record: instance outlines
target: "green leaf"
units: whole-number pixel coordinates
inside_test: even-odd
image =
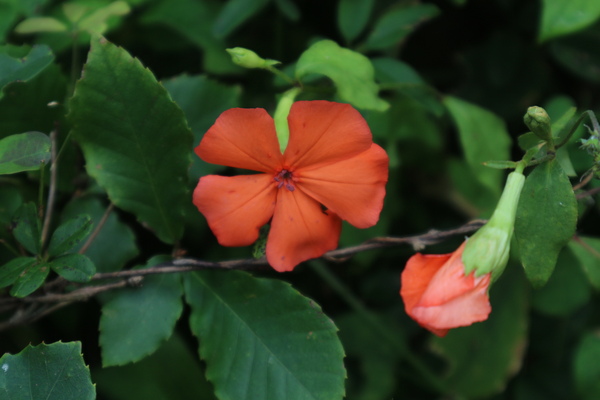
[[[103,39],[92,40],[92,48],[85,67],[84,76],[77,84],[74,97],[72,98],[69,117],[74,127],[74,136],[83,149],[88,173],[106,190],[111,201],[117,206],[136,215],[139,220],[150,227],[163,242],[172,243],[181,237],[183,230],[183,202],[187,200],[187,173],[192,147],[192,135],[186,123],[183,113],[171,99],[166,91],[156,80],[152,74],[126,52]]]
[[[231,0],[225,3],[214,23],[212,31],[217,38],[223,38],[231,33],[242,24],[263,9],[269,2],[269,0]]]
[[[575,232],[577,217],[577,205],[574,193],[568,178],[556,160],[552,160],[538,166],[529,174],[524,185],[517,210],[515,229],[515,236],[523,266],[527,276],[534,287],[541,287],[548,281],[556,263],[559,252],[569,241]]]
[[[216,396],[221,400],[280,399],[293,400],[300,399],[329,400],[342,399],[344,395],[344,381],[343,350],[336,334],[336,327],[314,302],[304,297],[283,281],[255,278],[246,273],[237,271],[205,271],[185,275],[186,298],[192,309],[190,323],[192,331],[200,340],[199,354],[207,363],[207,378],[214,383]]]
[[[338,2],[337,17],[337,21],[338,27],[344,38],[349,42],[357,38],[365,28],[369,20],[374,3],[374,0],[341,0]]]
[[[504,389],[509,378],[518,371],[527,342],[528,309],[527,304],[527,294],[525,282],[518,270],[509,268],[490,290],[492,312],[487,320],[470,326],[451,330],[445,338],[434,338],[434,347],[448,362],[448,371],[446,377],[446,383],[452,391],[466,399],[485,398]]]
[[[62,32],[67,31],[68,27],[62,22],[54,18],[50,17],[32,17],[25,20],[18,24],[15,28],[15,32],[21,34],[29,34],[45,32]]]
[[[45,69],[54,60],[54,56],[48,46],[42,45],[38,45],[31,48],[27,56],[20,58],[14,58],[7,54],[5,49],[0,48],[0,88],[13,81],[28,81]]]
[[[119,220],[117,212],[111,212],[107,217],[99,231],[85,253],[90,259],[96,267],[97,272],[110,272],[122,269],[126,262],[138,255],[138,249],[136,243],[136,239],[131,228]],[[61,216],[62,222],[81,214],[87,214],[91,216],[92,220],[92,229],[95,229],[102,220],[107,209],[97,197],[89,196],[85,196],[77,198],[68,204],[64,209]],[[85,243],[80,243],[72,250],[77,253]]]
[[[51,269],[68,281],[79,282],[85,283],[90,281],[91,277],[95,274],[96,270],[94,264],[87,256],[80,254],[67,254],[54,259],[49,264]]]
[[[296,66],[296,76],[299,80],[310,74],[318,74],[325,75],[333,81],[337,89],[339,97],[359,108],[380,111],[384,111],[390,106],[387,102],[378,97],[378,87],[374,80],[374,69],[369,59],[357,52],[338,46],[335,42],[328,40],[323,40],[314,44],[301,55]]]
[[[168,90],[173,99],[184,112],[194,136],[193,142],[195,147],[199,144],[204,134],[208,130],[223,111],[232,108],[239,107],[241,91],[240,86],[227,86],[210,79],[205,76],[190,76],[182,75],[162,82],[163,86]],[[214,173],[223,169],[223,166],[204,162],[198,157],[194,156],[190,172],[190,180],[196,182],[202,176]],[[203,107],[197,107],[200,103]]]
[[[51,142],[48,136],[40,132],[27,132],[25,133],[17,134],[6,137],[0,141],[0,174],[10,174],[38,169],[50,160],[51,156],[50,152]]]
[[[101,35],[108,29],[107,20],[112,17],[125,15],[130,12],[130,8],[126,1],[115,1],[103,7],[99,8],[78,22],[78,28],[91,34]]]
[[[301,18],[300,11],[297,5],[291,0],[275,0],[275,3],[280,12],[292,21],[297,21]]]
[[[594,0],[575,0],[565,1],[543,0],[541,22],[539,28],[538,39],[540,42],[579,31],[593,24],[600,16],[600,3]]]
[[[575,356],[573,362],[573,373],[576,386],[583,400],[594,400],[600,398],[600,363],[597,362],[600,357],[600,335],[597,331],[593,333],[589,332],[583,336],[575,352]]]
[[[89,215],[81,214],[61,224],[54,232],[50,240],[50,243],[48,249],[48,254],[53,257],[55,257],[65,253],[72,249],[82,240],[90,234],[92,227],[92,222]]]
[[[216,400],[211,386],[204,377],[204,372],[190,343],[176,333],[153,354],[136,363],[117,367],[98,368],[92,371],[93,379],[97,385],[99,398],[103,399],[118,400],[188,400],[192,399],[205,400]]]
[[[118,292],[107,302],[102,306],[102,315],[100,321],[100,345],[102,349],[102,363],[104,367],[119,365],[135,362],[156,351],[161,344],[170,337],[183,309],[182,295],[183,291],[180,274],[161,274],[150,276],[145,276],[141,287],[124,289]],[[152,266],[164,261],[164,257],[156,257],[149,261],[148,266]]]
[[[25,297],[37,290],[44,282],[49,273],[50,269],[49,265],[44,262],[38,262],[26,268],[14,283],[10,291],[10,294],[15,297]]]
[[[596,290],[600,290],[600,239],[591,237],[579,236],[569,242],[569,247],[573,252],[575,256],[581,265],[590,283]]]
[[[29,202],[22,205],[17,212],[13,220],[14,227],[13,234],[16,240],[28,251],[33,254],[39,254],[41,249],[41,222],[38,216],[36,206],[33,202]]]
[[[600,41],[600,27],[596,26],[574,35],[569,36],[553,41],[549,46],[550,53],[559,65],[574,75],[592,83],[596,84],[600,83],[600,55],[597,51]]]
[[[549,315],[565,317],[574,312],[588,302],[591,296],[590,286],[582,270],[581,266],[570,247],[566,247],[561,251],[557,260],[556,267],[552,275],[545,286],[538,290],[534,291],[532,304],[535,309],[541,312]]]
[[[43,343],[37,346],[29,345],[17,355],[5,354],[0,359],[0,392],[2,398],[9,399],[79,400],[92,400],[96,398],[94,385],[92,384],[88,367],[84,363],[81,353],[81,342],[75,342],[63,343],[59,342],[47,345]]]
[[[387,12],[378,20],[364,45],[367,50],[381,50],[396,45],[407,36],[421,23],[438,15],[440,11],[435,5],[405,2],[398,6]]]
[[[482,163],[493,160],[506,160],[510,158],[511,139],[502,120],[494,114],[489,111],[455,97],[448,96],[444,98],[444,102],[458,129],[461,144],[467,162],[479,181],[494,193],[500,194],[504,172],[486,167]]]
[[[35,264],[37,260],[31,257],[17,257],[5,264],[0,267],[0,288],[8,286],[14,283],[23,272],[28,268]]]

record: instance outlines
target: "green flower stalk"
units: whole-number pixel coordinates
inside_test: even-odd
[[[503,271],[508,261],[510,249],[510,244],[513,233],[517,207],[521,191],[525,181],[525,176],[518,169],[508,175],[508,179],[498,205],[488,223],[468,239],[462,258],[466,275],[474,271],[476,277],[492,273],[492,279],[497,279]]]

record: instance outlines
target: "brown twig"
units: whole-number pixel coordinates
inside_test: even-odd
[[[79,254],[84,254],[100,232],[114,208],[114,204],[110,203],[105,212],[92,233],[90,235],[79,251]]]
[[[57,143],[57,130],[53,130],[50,134],[51,146],[51,155],[50,178],[48,194],[48,200],[46,206],[44,221],[41,236],[42,247],[44,246],[48,237],[51,221],[56,193],[57,171],[57,149],[56,151]]]
[[[600,193],[600,187],[596,187],[587,191],[579,193],[576,194],[576,199],[581,199],[586,197],[590,197],[598,193]]]

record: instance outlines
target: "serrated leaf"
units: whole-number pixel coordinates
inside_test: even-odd
[[[24,34],[28,34],[46,32],[62,32],[67,31],[68,27],[60,21],[52,17],[32,17],[25,20],[18,24],[15,28],[16,33]]]
[[[590,332],[582,336],[581,340],[576,349],[573,364],[573,373],[576,386],[583,400],[594,400],[600,397],[600,363],[597,362],[600,357],[600,334],[597,332]]]
[[[534,287],[542,287],[550,277],[555,266],[559,252],[568,243],[575,231],[577,219],[577,205],[574,193],[568,178],[556,160],[552,160],[538,166],[530,173],[525,182],[518,205],[515,227],[515,237],[522,263],[528,278]]]
[[[36,205],[32,202],[22,204],[12,221],[14,225],[13,234],[16,240],[28,251],[32,254],[38,254],[41,249],[41,222],[38,216]]]
[[[518,272],[509,268],[490,290],[492,312],[487,320],[467,327],[451,330],[445,338],[434,338],[434,347],[448,362],[448,370],[445,381],[447,386],[454,392],[468,399],[489,398],[492,394],[500,392],[506,386],[508,379],[518,371],[526,348],[528,319],[527,294],[525,281]]]
[[[600,239],[591,237],[579,236],[569,242],[569,247],[580,262],[584,271],[585,272],[590,283],[596,290],[600,290]]]
[[[55,257],[65,253],[73,249],[76,245],[90,234],[92,227],[91,217],[85,214],[81,214],[67,221],[60,224],[53,233],[48,248],[48,253],[51,257]]]
[[[538,34],[538,41],[543,42],[556,37],[565,35],[579,31],[593,24],[600,16],[600,3],[594,0],[575,0],[565,1],[543,0],[541,21]]]
[[[85,255],[90,258],[96,267],[97,272],[110,272],[122,269],[126,262],[137,256],[138,252],[135,235],[130,227],[121,222],[116,212],[111,212],[108,216],[94,239],[85,252]],[[77,197],[64,208],[61,216],[64,221],[83,213],[92,216],[92,229],[95,229],[103,218],[106,211],[106,206],[102,204],[99,198],[91,196]],[[74,247],[74,252],[80,250],[84,243],[83,241]]]
[[[504,172],[486,167],[482,163],[492,160],[508,160],[510,156],[511,139],[502,120],[491,112],[476,105],[454,97],[448,96],[443,100],[458,129],[461,145],[467,162],[479,181],[494,193],[500,194]]]
[[[92,40],[92,48],[85,67],[84,76],[77,84],[71,103],[69,118],[74,127],[74,136],[80,144],[85,155],[87,172],[106,190],[111,201],[117,206],[136,215],[139,220],[151,227],[163,242],[172,243],[181,237],[183,230],[183,203],[187,198],[187,169],[191,160],[192,136],[182,112],[150,72],[124,50],[115,46],[104,39]]]
[[[389,104],[377,96],[379,89],[374,80],[374,69],[368,58],[357,52],[339,46],[331,40],[323,40],[314,44],[301,55],[296,65],[296,76],[299,80],[310,74],[318,74],[327,76],[334,82],[339,96],[342,100],[350,103],[358,108],[380,111],[384,111],[389,108]]]
[[[4,399],[82,400],[92,400],[96,398],[94,385],[92,384],[88,367],[84,363],[81,353],[81,342],[75,342],[63,343],[59,342],[47,345],[29,346],[16,355],[6,354],[0,358],[0,393]]]
[[[48,264],[44,262],[38,262],[32,265],[31,265],[24,270],[14,283],[10,291],[10,294],[15,297],[25,297],[37,290],[44,282],[50,271],[50,268]]]
[[[0,48],[0,88],[13,81],[26,81],[31,79],[46,68],[54,60],[54,56],[48,46],[42,45],[38,45],[31,48],[30,52],[25,57],[18,59],[12,57]]]
[[[200,340],[199,354],[207,363],[206,377],[214,383],[216,396],[222,400],[287,399],[335,400],[344,398],[344,381],[343,350],[336,333],[336,327],[314,302],[306,298],[282,281],[256,278],[246,273],[237,271],[205,271],[185,275],[186,299],[192,310],[190,324],[192,331]]]
[[[338,2],[337,15],[337,23],[339,29],[346,41],[351,41],[357,38],[365,28],[369,20],[372,9],[374,4],[374,0],[341,0]]]
[[[157,350],[160,345],[170,337],[183,309],[182,299],[183,291],[180,274],[161,274],[152,276],[145,276],[141,287],[121,290],[103,305],[100,323],[100,345],[102,349],[102,363],[104,367],[110,366],[121,365],[137,361]],[[154,265],[164,260],[164,257],[156,257],[149,261],[148,266]]]
[[[364,44],[365,48],[371,50],[381,50],[396,45],[413,31],[417,25],[425,21],[438,15],[440,11],[435,5],[431,4],[409,3],[402,3],[402,4],[386,12],[376,23],[372,31]]]
[[[67,254],[54,259],[49,264],[50,268],[63,278],[69,281],[85,283],[83,282],[89,282],[96,271],[94,264],[87,256],[80,254]]]
[[[214,23],[212,31],[217,38],[222,38],[228,35],[241,25],[243,23],[257,13],[268,4],[269,0],[231,0],[225,3]]]
[[[21,273],[26,269],[36,263],[36,259],[31,257],[18,257],[13,259],[4,265],[0,266],[0,288],[8,286],[14,283]]]
[[[0,174],[11,174],[26,171],[36,170],[46,163],[50,161],[51,156],[50,152],[51,142],[48,136],[40,132],[27,132],[25,133],[17,134],[6,137],[0,141]]]

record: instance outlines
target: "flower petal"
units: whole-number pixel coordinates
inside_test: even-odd
[[[279,190],[271,227],[266,246],[266,255],[270,265],[279,272],[290,271],[300,262],[323,255],[325,252],[336,249],[341,231],[341,219],[332,212],[323,211],[320,204],[297,188],[292,192],[286,189]]]
[[[442,266],[449,260],[453,253],[438,255],[426,255],[419,253],[415,253],[408,261],[401,275],[401,287],[400,294],[404,302],[406,311],[408,315],[412,315],[412,310],[418,303],[433,277]]]
[[[203,160],[210,163],[265,172],[271,172],[281,166],[283,157],[280,150],[273,120],[264,109],[250,109],[234,108],[223,112],[217,119],[212,127],[208,130],[195,150],[196,154]]]
[[[252,244],[259,237],[259,229],[268,222],[274,213],[277,190],[271,176],[267,174],[250,175],[229,177],[210,175],[201,178],[193,194],[193,202],[201,213],[205,216],[211,229],[217,238],[219,243],[224,246],[244,246]]]
[[[288,118],[289,129],[290,133],[288,145],[284,153],[285,165],[291,170],[316,164],[333,162],[351,157],[369,149],[372,143],[372,137],[371,132],[366,122],[359,112],[350,105],[325,101],[299,101],[292,105]]]
[[[374,143],[369,149],[351,158],[331,164],[323,165],[308,170],[304,169],[297,170],[294,175],[298,177],[297,185],[309,195],[348,222],[358,228],[367,228],[377,224],[385,195],[385,186],[388,176],[388,166],[389,160],[385,151]]]

